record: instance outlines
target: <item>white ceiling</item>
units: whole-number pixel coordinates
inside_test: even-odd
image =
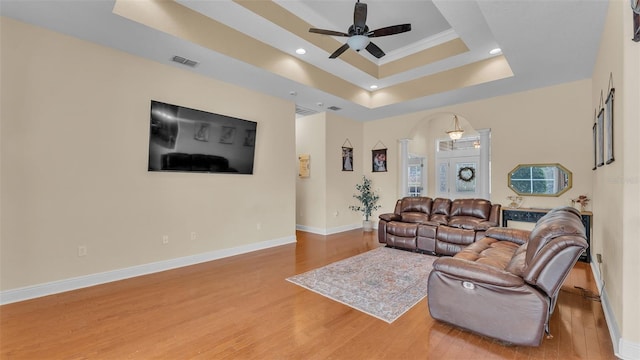
[[[489,58],[489,50],[500,47],[515,76],[374,108],[366,107],[292,79],[277,75],[209,49],[127,19],[113,13],[114,0],[79,1],[75,0],[2,0],[0,10],[3,15],[164,63],[289,100],[306,109],[324,111],[331,106],[340,107],[339,114],[359,121],[367,121],[587,78],[591,78],[608,4],[606,0],[368,0],[367,24],[371,30],[396,24],[411,23],[413,31],[372,40],[388,54],[379,60],[363,51],[359,54],[378,66],[459,37],[470,51],[379,79],[340,59],[328,59],[330,53],[273,23],[231,0],[176,0],[181,4],[325,71],[335,75],[367,91],[373,83],[383,89],[423,76],[437,73]],[[353,22],[354,0],[274,0],[277,4],[314,27],[345,32]],[[174,54],[200,62],[194,69],[171,61]],[[305,55],[294,54],[300,46],[308,51]],[[337,37],[336,48],[347,39]]]

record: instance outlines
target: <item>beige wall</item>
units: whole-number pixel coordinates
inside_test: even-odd
[[[383,212],[391,211],[399,193],[397,186],[399,158],[397,148],[398,139],[410,138],[412,143],[422,143],[445,137],[444,130],[452,128],[452,114],[461,115],[461,124],[469,133],[486,128],[491,128],[491,201],[503,204],[508,203],[507,196],[516,194],[507,187],[507,173],[520,163],[561,163],[573,173],[573,188],[559,197],[526,197],[523,206],[530,207],[551,207],[571,204],[570,199],[582,194],[591,195],[592,140],[591,83],[589,79],[575,82],[440,108],[372,122],[365,124],[365,146],[373,144],[379,139],[385,143],[395,145],[389,157],[389,172],[381,176],[380,186],[385,195]],[[428,151],[428,196],[433,196],[435,180],[434,144],[417,146]]]
[[[296,181],[296,224],[307,228],[318,229],[324,229],[326,225],[326,156],[325,152],[326,146],[326,118],[324,112],[301,118],[296,119],[296,152],[298,156],[305,154],[310,156],[310,168],[309,177],[304,178],[298,177]]]
[[[623,120],[623,178],[623,207],[624,211],[623,220],[623,282],[624,286],[623,299],[624,309],[622,318],[627,319],[623,323],[621,337],[626,340],[622,343],[624,354],[633,354],[640,359],[640,308],[637,304],[640,297],[640,263],[637,256],[640,252],[640,243],[639,239],[640,229],[640,141],[640,77],[640,44],[629,40],[632,36],[632,20],[630,8],[625,6],[623,1],[622,17],[623,35],[623,84],[624,92],[621,97],[623,102],[622,116]]]
[[[599,109],[601,93],[606,100],[611,75],[615,90],[614,115],[614,162],[599,168],[592,173],[594,193],[594,235],[593,253],[602,253],[603,264],[596,268],[600,276],[599,283],[604,284],[604,292],[607,299],[606,305],[612,311],[617,328],[613,328],[614,336],[621,338],[614,344],[624,359],[635,351],[636,356],[640,356],[640,312],[636,303],[640,297],[640,266],[636,256],[640,251],[638,236],[640,231],[640,147],[637,140],[640,135],[638,122],[640,111],[640,44],[632,42],[632,16],[628,1],[611,0],[592,80],[591,109]]]
[[[309,178],[298,178],[297,182],[296,215],[296,224],[301,229],[326,234],[361,226],[361,215],[349,209],[349,205],[358,205],[352,197],[355,192],[355,184],[361,182],[363,153],[362,148],[362,123],[351,120],[332,113],[326,112],[303,117],[296,120],[296,147],[297,154],[309,154],[311,158],[311,172]],[[342,146],[349,146],[349,142],[354,149],[353,171],[342,171]]]
[[[186,256],[295,236],[295,174],[291,166],[295,161],[294,104],[200,76],[179,68],[160,64],[11,20],[2,17],[1,30],[2,91],[1,106],[1,289],[5,290]],[[150,99],[257,121],[256,161],[253,175],[173,173],[147,173]],[[78,245],[87,245],[88,256],[78,257]],[[162,235],[169,235],[169,244],[162,245]],[[197,240],[190,240],[190,232],[196,232]]]
[[[337,115],[333,113],[327,113],[327,146],[326,150],[327,184],[327,221],[326,228],[331,229],[338,229],[351,226],[361,226],[362,214],[349,209],[349,205],[358,205],[358,201],[352,197],[356,192],[355,185],[362,182],[363,167],[358,166],[365,156],[362,144],[362,132],[363,124]],[[354,167],[353,171],[342,171],[342,146],[348,146],[347,139],[354,149],[353,159]]]

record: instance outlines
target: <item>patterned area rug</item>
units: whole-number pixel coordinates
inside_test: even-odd
[[[336,262],[320,268],[287,278],[286,280],[387,322],[392,323],[412,307],[426,297],[428,276],[432,268],[432,264],[436,257],[383,247],[382,247]]]

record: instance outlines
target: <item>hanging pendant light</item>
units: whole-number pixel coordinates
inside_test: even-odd
[[[464,132],[464,130],[460,127],[459,122],[459,121],[456,114],[454,117],[454,130],[446,131],[449,136],[451,140],[459,140],[462,136]]]

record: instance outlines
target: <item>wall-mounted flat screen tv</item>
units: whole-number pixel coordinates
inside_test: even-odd
[[[148,171],[192,172],[252,174],[254,166],[255,143],[257,126],[256,122],[198,110],[152,100],[150,112],[150,131]]]

